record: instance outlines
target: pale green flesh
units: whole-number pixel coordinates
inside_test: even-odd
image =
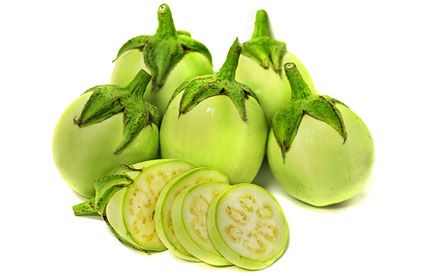
[[[157,91],[151,91],[151,85],[148,85],[145,95],[145,99],[158,107],[161,117],[162,117],[171,98],[175,90],[183,83],[197,76],[212,74],[213,72],[212,66],[209,60],[203,55],[197,52],[191,52],[184,55],[184,56],[170,72],[163,86]],[[140,69],[144,69],[145,71],[149,72],[144,63],[143,58],[143,53],[138,50],[129,50],[118,59],[115,64],[112,75],[112,84],[127,85],[131,81]]]
[[[111,230],[117,238],[124,244],[132,248],[137,249],[142,251],[143,249],[131,239],[126,228],[122,214],[122,211],[125,194],[128,188],[126,187],[119,190],[113,195],[106,205],[103,217],[106,222]],[[171,161],[167,159],[157,159],[153,160],[144,161],[130,166],[136,169],[141,170],[145,168],[154,164]],[[140,171],[130,171],[125,174],[132,179],[134,179],[139,175]]]
[[[212,265],[221,266],[231,265],[215,248],[208,235],[207,226],[207,213],[210,202],[221,193],[232,186],[224,183],[205,183],[186,187],[179,195],[176,199],[173,206],[172,212],[175,234],[183,246],[193,255],[204,262]]]
[[[62,176],[73,190],[86,197],[90,197],[94,196],[94,181],[110,172],[115,167],[122,164],[133,164],[145,160],[157,158],[158,153],[158,129],[154,124],[145,127],[131,143],[120,154],[114,154],[122,139],[123,135],[123,114],[116,115],[104,121],[93,125],[80,128],[73,123],[73,119],[80,115],[83,107],[92,93],[88,93],[81,96],[68,107],[61,116],[54,131],[53,140],[53,158],[58,169]]]
[[[284,216],[280,206],[270,193],[264,189],[254,184],[239,184],[230,188],[210,203],[207,219],[207,224],[209,236],[215,247],[227,260],[240,267],[251,270],[256,270],[266,268],[277,260],[284,252],[288,239],[288,227]]]
[[[135,249],[143,250],[142,248],[131,239],[126,228],[122,214],[122,210],[125,194],[128,188],[126,187],[119,190],[114,194],[108,202],[105,208],[104,215],[104,219],[116,237],[124,244]],[[151,165],[163,162],[170,161],[163,159],[157,159],[153,160],[144,161],[130,166],[136,169],[140,170]],[[139,175],[140,171],[129,171],[125,174],[132,179],[134,179]]]
[[[139,245],[134,242],[130,237],[125,226],[122,214],[122,209],[124,198],[127,188],[123,188],[115,193],[111,198],[106,206],[105,213],[106,220],[110,227],[116,232],[117,238],[121,240],[125,244],[130,245],[130,244],[134,247]]]
[[[172,251],[177,257],[190,261],[197,261],[197,259],[185,249],[176,236],[173,225],[172,220],[171,212],[174,201],[178,194],[186,187],[200,183],[213,182],[217,182],[228,183],[228,178],[223,174],[215,170],[207,168],[197,168],[186,172],[174,179],[166,186],[162,190],[156,204],[156,210],[154,216],[157,234],[166,247]]]
[[[173,158],[185,160],[197,166],[204,166],[218,169],[229,177],[231,183],[249,182],[255,178],[263,160],[267,134],[267,128],[262,109],[255,99],[251,98],[245,101],[247,112],[247,121],[243,121],[234,105],[229,97],[220,95],[211,97],[201,102],[187,113],[179,116],[179,105],[183,91],[171,101],[162,122],[160,135],[161,141],[161,153],[163,158]]]
[[[264,112],[268,126],[270,126],[274,114],[285,104],[290,102],[292,97],[292,91],[283,69],[279,74],[271,68],[266,69],[262,67],[254,60],[241,54],[236,73],[236,81],[240,82],[250,87],[257,96]],[[315,88],[312,80],[308,72],[302,63],[291,53],[287,53],[283,59],[283,65],[289,62],[294,62],[308,85],[315,91]]]
[[[154,221],[154,215],[156,202],[163,187],[169,183],[174,178],[192,168],[190,164],[180,161],[171,161],[161,162],[146,167],[135,179],[133,184],[128,187],[124,199],[122,211],[124,221],[128,234],[134,242],[146,250],[155,251],[162,251],[166,249],[165,245],[161,242],[156,232]]]
[[[272,173],[287,193],[300,200],[315,206],[324,206],[344,201],[353,197],[364,190],[374,161],[374,146],[369,130],[361,119],[349,109],[341,104],[336,105],[342,114],[347,135],[347,139],[345,143],[337,131],[330,126],[309,116],[304,116],[292,145],[285,157],[285,163],[283,161],[280,149],[272,132],[268,142],[268,160]]]

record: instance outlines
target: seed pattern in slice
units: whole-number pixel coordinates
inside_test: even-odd
[[[189,186],[202,183],[211,182],[217,182],[228,183],[229,181],[225,175],[216,170],[208,168],[196,168],[186,172],[172,180],[169,184],[165,186],[161,192],[157,202],[154,217],[157,233],[160,239],[171,252],[178,257],[190,261],[198,261],[198,259],[188,252],[183,246],[176,236],[173,225],[171,212],[173,205],[175,199],[183,189]]]
[[[279,204],[269,192],[255,184],[238,184],[228,189],[212,201],[208,210],[207,221],[208,233],[211,240],[217,250],[228,260],[235,265],[245,269],[254,270],[264,269],[276,261],[284,252],[288,239],[288,228],[286,220]]]
[[[211,265],[222,266],[231,265],[215,248],[208,235],[207,226],[207,214],[210,202],[221,193],[230,187],[230,184],[214,182],[215,183],[208,183],[198,184],[186,187],[176,198],[172,209],[172,217],[176,236],[185,249],[199,259]]]
[[[183,173],[193,168],[190,164],[181,161],[169,160],[148,166],[135,178],[134,183],[129,186],[125,194],[122,211],[124,221],[128,234],[132,240],[142,248],[152,251],[162,251],[166,249],[165,245],[161,242],[156,232],[154,221],[154,215],[156,202],[162,189],[173,179]]]

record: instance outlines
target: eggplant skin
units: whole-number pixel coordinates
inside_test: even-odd
[[[124,123],[123,120],[123,114],[117,114],[99,123],[84,127],[79,127],[74,124],[74,119],[78,117],[81,113],[85,104],[91,95],[91,93],[85,93],[68,106],[61,116],[54,130],[52,148],[54,161],[61,175],[74,191],[88,198],[94,196],[95,192],[94,185],[94,181],[110,172],[115,167],[122,164],[134,164],[146,160],[155,159],[158,155],[159,140],[158,127],[154,124],[144,127],[135,139],[119,154],[114,153],[122,140]]]
[[[345,128],[347,132],[346,143],[335,129],[323,122],[308,116],[304,116],[300,125],[296,136],[289,150],[285,155],[284,161],[279,147],[271,130],[267,147],[268,162],[274,177],[288,194],[304,202],[314,206],[327,206],[345,201],[362,192],[366,186],[374,163],[374,142],[366,125],[358,116],[347,107],[341,104],[336,104],[343,117]]]
[[[267,128],[263,112],[257,101],[250,96],[246,101],[247,121],[242,120],[231,99],[223,94],[205,99],[188,112],[179,116],[179,107],[183,91],[172,100],[162,121],[160,136],[162,158],[172,158],[185,160],[196,166],[203,166],[216,169],[228,176],[231,183],[251,182],[257,174],[264,157],[267,134]]]

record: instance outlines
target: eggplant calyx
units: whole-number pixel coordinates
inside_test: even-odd
[[[136,49],[142,51],[143,51],[145,44],[149,36],[145,35],[140,35],[130,39],[122,45],[117,54],[115,58],[112,62],[114,62],[122,55],[126,52],[130,50],[134,50]]]
[[[158,10],[158,20],[159,24],[155,35],[143,35],[135,37],[127,41],[120,49],[114,61],[124,53],[129,50],[137,49],[143,52],[144,62],[147,67],[152,71],[152,91],[157,91],[163,86],[170,72],[188,52],[198,52],[204,55],[212,64],[212,58],[210,53],[206,46],[200,42],[191,38],[191,34],[186,31],[176,31],[170,8],[167,4],[161,4]]]
[[[157,124],[159,116],[157,108],[143,99],[144,94],[151,77],[144,70],[140,70],[130,84],[125,87],[113,85],[101,85],[88,89],[85,93],[91,92],[92,94],[86,103],[79,117],[74,119],[74,123],[79,127],[85,127],[93,125],[106,120],[119,113],[124,113],[124,122],[123,137],[119,146],[115,149],[114,154],[119,154],[134,140],[141,130],[152,123]]]
[[[115,58],[112,62],[116,62],[118,58],[126,52],[130,50],[138,50],[142,52],[144,49],[146,42],[149,38],[151,36],[145,35],[141,35],[134,37],[125,42],[118,51],[118,52]],[[189,41],[190,40],[186,39],[191,37],[191,35],[189,32],[182,30],[177,30],[176,32],[178,39],[179,40],[184,41],[188,41],[185,43],[189,43]]]
[[[96,194],[94,197],[82,203],[73,206],[74,215],[79,216],[97,216],[102,217],[107,224],[110,230],[120,242],[129,247],[148,254],[147,250],[146,250],[134,243],[127,240],[120,235],[111,224],[106,212],[107,206],[112,197],[120,190],[133,184],[135,176],[143,169],[138,169],[131,166],[121,165],[117,167],[107,175],[99,179],[94,183]]]
[[[180,102],[179,111],[179,116],[187,113],[201,102],[210,97],[222,95],[229,97],[238,111],[242,120],[247,122],[247,116],[245,102],[250,96],[258,100],[256,96],[249,87],[240,83],[235,81],[235,73],[242,49],[239,43],[238,39],[236,39],[233,44],[228,53],[227,59],[217,74],[197,77],[181,85],[175,92],[173,96],[173,100],[179,93],[184,92]]]
[[[79,204],[73,206],[73,211],[76,216],[104,216],[106,206],[109,201],[114,194],[119,190],[132,184],[134,180],[127,174],[130,172],[134,172],[141,171],[141,169],[137,169],[133,167],[125,165],[118,166],[107,175],[100,178],[95,181],[94,185],[96,193],[94,197]]]
[[[251,39],[243,44],[243,49],[242,54],[253,59],[261,66],[266,69],[271,67],[276,73],[281,74],[282,70],[282,62],[287,50],[286,44],[273,38],[272,32],[271,30],[267,12],[264,10],[258,10],[256,14],[255,28]]]
[[[286,75],[290,83],[294,96],[292,103],[284,107],[277,112],[273,119],[272,127],[275,138],[281,150],[283,161],[284,163],[286,154],[289,151],[296,136],[304,115],[310,116],[327,124],[337,131],[345,143],[347,139],[347,133],[341,111],[335,105],[343,103],[328,96],[313,94],[309,87],[304,81],[295,64],[293,63],[287,63],[285,66]]]

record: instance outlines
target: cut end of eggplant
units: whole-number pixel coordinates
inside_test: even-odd
[[[128,234],[132,240],[146,250],[155,251],[162,251],[166,249],[165,245],[162,243],[157,234],[154,219],[155,208],[157,200],[162,189],[174,178],[192,168],[190,164],[179,161],[168,161],[149,166],[142,171],[136,178],[133,184],[128,187],[125,195],[122,209],[124,222],[127,229]]]

